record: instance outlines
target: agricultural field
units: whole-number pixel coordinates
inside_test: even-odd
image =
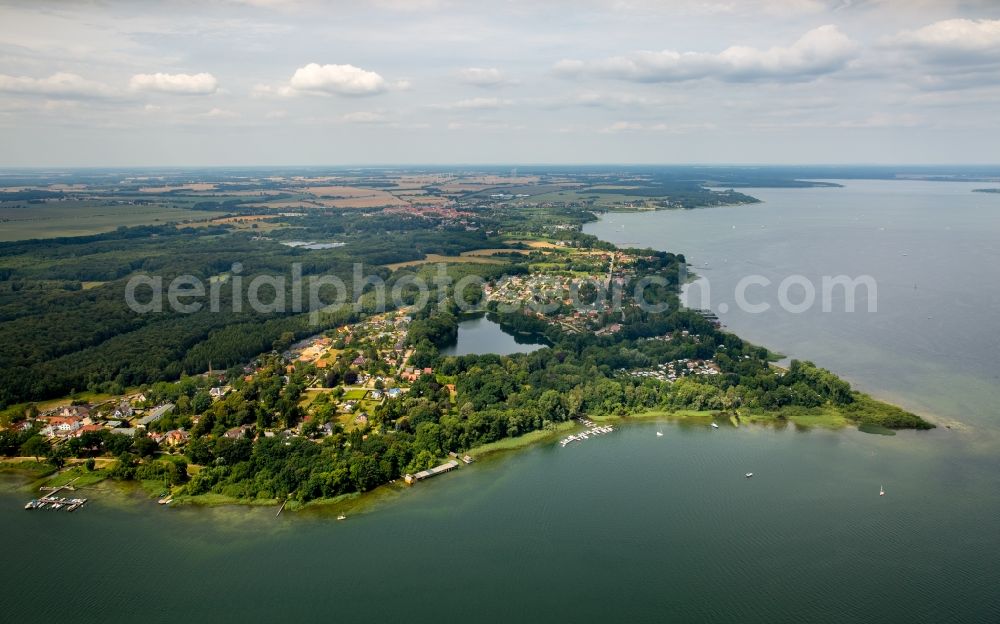
[[[437,254],[427,254],[423,259],[389,264],[384,265],[389,269],[393,270],[426,264],[443,263],[463,263],[486,264],[502,264],[503,260],[487,256],[467,255],[454,256],[448,256]]]
[[[173,223],[199,222],[221,216],[221,212],[195,211],[178,207],[159,205],[129,205],[113,204],[97,201],[82,201],[68,200],[39,203],[13,202],[0,202],[0,242],[97,234],[114,230],[121,226],[151,225]]]

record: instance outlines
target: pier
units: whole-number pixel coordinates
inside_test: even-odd
[[[609,425],[597,425],[589,419],[583,417],[575,419],[588,429],[578,434],[572,434],[560,441],[560,446],[564,447],[574,442],[587,440],[591,437],[608,434],[614,431],[613,427]]]
[[[418,472],[414,474],[409,474],[405,475],[404,479],[407,484],[412,484],[425,479],[449,472],[459,466],[459,462],[452,460],[439,466]]]
[[[72,484],[80,477],[77,478],[62,486],[44,486],[40,487],[40,491],[48,491],[49,493],[39,498],[29,501],[25,506],[26,510],[42,509],[47,508],[53,510],[64,510],[72,512],[80,508],[89,500],[85,498],[68,498],[55,496],[62,490],[74,491],[75,487]]]
[[[43,509],[47,507],[52,510],[59,510],[64,509],[69,512],[73,512],[81,507],[89,500],[85,498],[74,498],[70,499],[62,497],[55,497],[50,495],[30,501],[25,505],[25,509],[29,510],[38,509]]]

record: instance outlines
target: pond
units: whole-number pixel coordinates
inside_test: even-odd
[[[516,353],[526,353],[539,349],[548,344],[544,337],[536,334],[518,334],[504,330],[498,323],[490,319],[485,314],[481,314],[460,320],[457,339],[454,344],[443,347],[440,352],[444,355],[494,354],[505,355]]]

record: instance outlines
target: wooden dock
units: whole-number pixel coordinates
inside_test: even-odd
[[[34,499],[28,502],[25,506],[26,510],[42,509],[47,508],[51,510],[64,510],[72,512],[80,508],[89,500],[85,498],[68,498],[55,496],[61,491],[65,490],[72,491],[76,489],[72,485],[79,477],[64,485],[60,486],[44,486],[40,487],[40,491],[48,491],[49,493],[38,499]]]
[[[407,484],[412,484],[425,479],[449,472],[459,466],[459,462],[452,460],[436,467],[421,471],[414,474],[409,474],[405,475],[404,479]]]

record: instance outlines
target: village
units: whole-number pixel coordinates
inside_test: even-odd
[[[620,373],[639,378],[648,378],[666,382],[673,382],[682,377],[689,376],[713,376],[721,374],[717,364],[712,360],[694,360],[686,358],[671,362],[659,364],[652,368],[631,370],[619,369]]]
[[[367,438],[372,413],[382,403],[398,399],[409,391],[410,385],[423,377],[435,375],[433,368],[408,365],[414,350],[407,346],[408,329],[413,317],[403,311],[384,313],[298,341],[279,354],[285,371],[284,384],[298,371],[304,374],[306,384],[299,403],[304,417],[291,428],[267,427],[262,430],[248,423],[226,430],[221,437],[231,439],[254,437],[304,437],[318,442],[340,431],[364,430]],[[199,414],[180,415],[176,402],[154,402],[151,392],[138,391],[92,403],[76,401],[34,413],[16,425],[23,431],[33,430],[48,439],[53,449],[68,444],[87,444],[89,434],[110,434],[153,443],[156,450],[165,453],[181,453],[192,439],[192,430],[203,416]],[[224,400],[234,389],[234,384],[250,384],[263,371],[264,357],[245,365],[239,380],[227,380],[226,374],[210,370],[193,378],[200,389],[195,397],[206,396],[210,402],[199,405],[202,411],[213,403]],[[472,456],[451,453],[451,462],[406,476],[405,483],[412,484],[458,467],[458,460],[471,465]],[[28,509],[69,507],[71,511],[82,505],[60,504],[50,495],[32,502]],[[329,373],[335,366],[343,375],[330,386]],[[454,384],[444,384],[453,397],[455,390]],[[168,496],[160,502],[171,502]]]
[[[588,251],[572,251],[562,264],[554,262],[540,263],[530,274],[506,276],[484,287],[484,295],[487,303],[500,309],[517,310],[557,325],[569,333],[594,332],[598,335],[609,335],[619,332],[622,326],[613,315],[624,315],[624,305],[632,305],[629,297],[624,296],[623,290],[636,273],[633,266],[638,257],[620,252]]]
[[[346,429],[366,425],[369,414],[380,402],[397,398],[408,390],[408,385],[424,375],[433,375],[433,369],[406,366],[413,350],[406,347],[407,329],[412,317],[401,313],[386,313],[297,342],[281,353],[288,375],[300,368],[308,371],[308,383],[302,405],[307,408],[321,396],[332,397],[334,407]],[[76,401],[33,414],[18,424],[24,430],[37,427],[40,434],[56,442],[103,430],[131,437],[148,437],[157,443],[169,447],[181,446],[189,440],[189,433],[182,428],[161,431],[157,424],[175,412],[177,406],[172,402],[156,403],[140,391],[90,404],[80,404]],[[222,399],[233,391],[224,374],[211,370],[198,377],[204,382],[218,383],[207,387],[207,396],[214,402]],[[347,363],[349,370],[342,383],[334,387],[324,387],[324,373],[348,352],[358,354]],[[256,361],[244,367],[243,383],[250,383],[260,371],[260,363]],[[226,431],[226,437],[238,437],[250,430],[249,426]],[[195,425],[199,419],[196,414],[191,420]],[[301,424],[298,430],[283,433],[301,433]],[[265,430],[264,435],[277,433]]]

